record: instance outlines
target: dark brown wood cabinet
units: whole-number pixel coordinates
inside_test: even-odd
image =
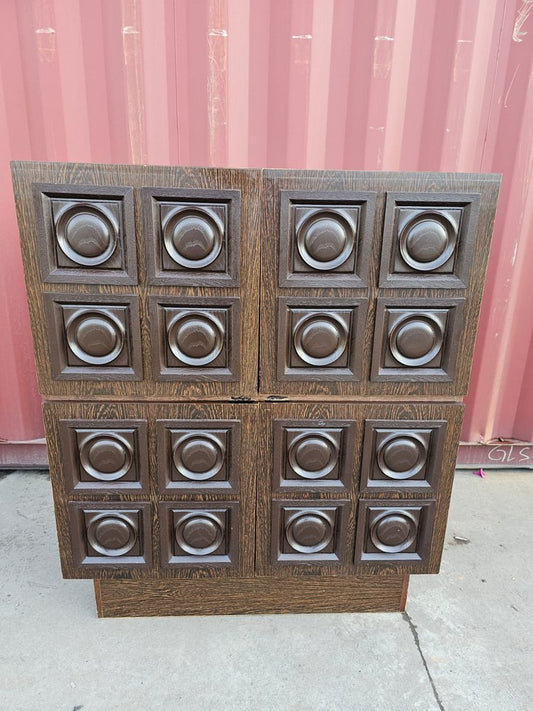
[[[94,579],[99,615],[119,615],[403,609],[409,574],[438,572],[450,493],[499,183],[498,175],[287,171],[36,163],[13,163],[13,176],[40,388],[42,394],[63,575]]]

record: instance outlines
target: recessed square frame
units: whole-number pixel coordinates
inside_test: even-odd
[[[238,570],[240,562],[239,547],[240,505],[237,501],[218,501],[190,502],[161,502],[158,506],[160,525],[160,534],[161,564],[162,568],[178,570],[189,568],[217,568]],[[223,527],[223,538],[214,552],[203,555],[194,555],[180,547],[176,532],[176,528],[183,522],[201,514],[220,522]]]
[[[61,452],[60,463],[67,495],[75,493],[107,494],[114,493],[128,493],[149,495],[149,474],[147,432],[147,421],[140,419],[108,419],[94,420],[72,419],[59,419],[58,423]],[[130,460],[130,466],[121,477],[115,479],[111,478],[98,480],[97,476],[91,477],[91,466],[85,460],[83,450],[91,440],[98,440],[98,435],[106,436],[107,434],[117,439],[119,444],[125,444],[125,451]]]
[[[103,186],[74,184],[32,183],[38,235],[38,256],[42,280],[47,283],[124,284],[137,284],[137,264],[135,230],[133,188],[121,186]],[[76,216],[79,207],[86,207],[91,214],[101,219],[110,236],[110,246],[99,256],[88,257],[77,253],[69,243],[63,231],[69,220]]]
[[[240,378],[241,345],[241,297],[197,297],[161,296],[151,295],[149,299],[152,355],[153,380],[176,380],[190,382],[222,381],[237,382]],[[208,364],[204,366],[180,365],[178,360],[172,355],[170,361],[167,328],[169,324],[168,315],[177,316],[179,311],[200,315],[205,312],[208,318],[213,318],[210,312],[224,313],[224,344],[212,367]]]
[[[357,421],[339,420],[311,420],[273,419],[273,452],[272,493],[279,494],[288,491],[333,491],[346,495],[351,489],[355,472],[355,458],[357,427]],[[290,450],[300,441],[305,440],[306,435],[325,438],[337,452],[336,460],[326,465],[324,475],[318,478],[298,477],[298,465],[291,456]]]
[[[132,570],[147,571],[151,568],[152,558],[150,503],[129,502],[71,501],[68,505],[68,516],[70,530],[69,543],[72,557],[73,567],[65,577],[96,577],[99,569],[105,572],[107,577],[111,573],[116,572],[118,577],[122,577],[126,571]],[[99,555],[92,549],[88,537],[87,529],[90,524],[91,519],[107,513],[116,514],[129,520],[137,529],[137,537],[130,555],[113,556]]]
[[[371,370],[371,381],[420,382],[450,382],[454,380],[458,355],[461,351],[461,342],[464,336],[463,330],[465,298],[439,298],[441,299],[417,297],[408,298],[394,297],[379,297],[377,301],[375,326]],[[402,321],[412,315],[416,317],[418,315],[438,324],[442,331],[442,346],[427,365],[403,365],[395,359],[389,345],[390,323],[394,321],[393,325],[400,326]]]
[[[158,482],[161,495],[177,494],[181,492],[196,493],[225,493],[238,494],[240,487],[240,455],[241,421],[216,419],[184,420],[156,420]],[[215,464],[213,468],[219,467],[212,477],[201,479],[189,479],[177,469],[173,456],[173,446],[178,446],[190,435],[193,440],[195,435],[207,437],[217,449],[217,439],[223,438],[225,448],[223,461]]]
[[[142,198],[143,224],[146,237],[148,284],[186,286],[238,287],[240,283],[241,241],[241,191],[232,189],[206,190],[183,188],[167,188],[147,187],[142,189]],[[165,237],[163,223],[175,219],[179,212],[187,210],[193,212],[197,209],[206,213],[206,219],[213,228],[213,234],[220,234],[221,227],[220,249],[212,261],[207,257],[205,266],[198,268],[187,264],[190,260],[181,258],[181,264],[175,260],[165,246]]]
[[[427,495],[436,496],[438,485],[440,479],[447,425],[447,420],[403,420],[365,419],[360,481],[360,494],[364,496],[394,490],[400,490],[416,495]],[[413,474],[404,478],[395,478],[386,474],[386,464],[381,461],[379,450],[398,437],[411,437],[419,443],[421,453],[425,448],[425,459],[420,458],[413,468]]]
[[[398,500],[375,499],[377,500],[360,500],[358,505],[356,538],[355,547],[355,565],[364,569],[365,566],[393,566],[397,563],[406,571],[405,566],[411,567],[415,570],[429,567],[429,559],[435,521],[435,500],[410,499]],[[412,521],[415,529],[415,539],[405,550],[397,551],[388,551],[380,550],[373,541],[370,528],[388,515],[400,515]]]
[[[339,566],[347,562],[348,550],[348,543],[346,534],[350,505],[349,501],[333,499],[308,499],[302,500],[296,499],[272,500],[271,557],[271,563],[272,567],[290,565],[307,567],[317,565],[323,566],[328,565]],[[317,515],[327,521],[326,525],[330,525],[332,533],[331,539],[323,549],[317,552],[298,551],[292,547],[286,532],[288,527],[294,524],[297,518],[306,515]]]
[[[53,380],[72,380],[141,381],[143,377],[139,312],[139,297],[132,295],[44,293],[43,297],[44,301],[44,313],[47,327],[51,374]],[[99,312],[106,316],[106,308],[119,319],[124,331],[124,346],[117,359],[119,365],[113,365],[114,361],[107,365],[83,364],[71,351],[67,343],[65,313],[85,310]]]
[[[280,287],[360,288],[368,285],[370,255],[372,242],[376,199],[376,192],[335,190],[328,191],[290,190],[280,190],[279,282]],[[313,260],[309,255],[306,262],[298,251],[296,230],[313,215],[303,216],[305,210],[313,211],[314,215],[322,210],[338,216],[338,220],[355,229],[355,238],[352,250],[338,266],[332,265],[330,270],[315,269],[312,265]]]
[[[333,298],[307,297],[278,297],[277,354],[277,380],[282,381],[307,381],[311,380],[326,381],[361,381],[362,356],[364,340],[364,327],[368,303],[364,298],[347,298],[343,299]],[[324,315],[328,319],[340,323],[346,330],[345,349],[331,365],[317,366],[307,363],[299,357],[294,341],[293,330],[301,328],[308,319],[314,316]]]
[[[379,285],[385,288],[441,288],[454,289],[467,288],[469,283],[481,197],[480,193],[431,193],[387,192],[382,243],[382,252]],[[442,264],[439,265],[439,258],[434,260],[435,268],[427,271],[417,268],[417,262],[413,257],[409,258],[406,244],[400,235],[409,223],[409,210],[414,220],[425,214],[437,213],[437,221],[442,223],[443,230],[451,236],[441,258]],[[457,225],[456,242],[453,233],[453,225]],[[425,269],[431,266],[432,262],[426,262]],[[401,256],[405,253],[407,261]]]

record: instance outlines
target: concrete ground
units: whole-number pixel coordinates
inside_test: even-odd
[[[63,581],[60,575],[49,480],[45,473],[17,472],[0,479],[0,710],[9,711],[213,710],[302,711],[435,711],[529,711],[533,708],[532,625],[533,472],[489,472],[484,481],[469,472],[457,473],[441,573],[437,576],[412,576],[406,613],[164,618],[97,620],[91,581]]]

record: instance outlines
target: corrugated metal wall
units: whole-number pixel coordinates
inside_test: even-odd
[[[503,181],[463,438],[472,441],[502,436],[533,440],[533,320],[530,285],[533,262],[533,188],[531,184],[533,157],[533,0],[175,0],[2,0],[0,7],[0,208],[3,248],[0,263],[0,394],[0,438],[20,440],[39,436],[42,430],[8,164],[8,159],[310,168],[503,172]]]

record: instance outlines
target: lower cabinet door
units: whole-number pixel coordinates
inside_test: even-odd
[[[95,403],[47,402],[44,406],[62,566],[65,577],[112,578],[177,578],[330,575],[400,574],[438,572],[462,416],[462,405],[446,403]]]
[[[70,403],[46,402],[44,408],[62,568],[65,577],[113,578],[166,577],[193,578],[227,576],[251,577],[254,573],[258,406],[220,403]]]
[[[258,467],[257,493],[256,574],[280,576],[301,575],[336,575],[384,573],[436,573],[439,567],[462,417],[462,405],[445,403],[410,404],[404,403],[267,403],[261,408],[259,425],[261,462]]]

